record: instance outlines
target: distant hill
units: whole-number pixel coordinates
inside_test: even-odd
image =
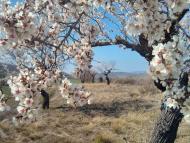
[[[131,76],[145,76],[148,74],[144,71],[139,71],[135,72],[114,72],[110,74],[110,77],[113,78],[123,78]],[[7,71],[3,68],[6,66],[8,70],[8,72],[12,74],[13,73],[17,73],[18,71],[16,65],[1,63],[0,64],[0,78],[4,78],[7,74]],[[66,77],[70,79],[76,79],[74,75],[73,74],[69,74],[65,72],[61,73]],[[105,76],[101,73],[98,73],[96,76],[96,78],[103,77]]]
[[[131,76],[145,76],[148,74],[144,71],[140,72],[142,71],[138,72],[132,72],[134,73],[130,72],[114,72],[110,74],[110,77],[113,78],[123,78]],[[101,73],[97,74],[96,78],[101,77],[99,76],[104,76],[102,73],[100,74]]]
[[[18,71],[16,65],[8,64],[4,63],[0,63],[0,78],[4,78],[7,74],[7,71],[8,70],[8,73],[13,74],[18,73]],[[66,77],[70,79],[74,78],[73,75],[69,74],[65,72],[61,73]],[[4,68],[7,68],[7,70],[6,69]]]
[[[132,72],[134,73],[130,72],[113,72],[111,75],[111,77],[118,77],[123,78],[121,77],[135,76],[143,76],[148,74],[145,72]]]

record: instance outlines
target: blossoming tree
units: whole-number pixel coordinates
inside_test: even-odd
[[[139,53],[142,56],[150,63],[150,73],[151,74],[155,84],[163,93],[163,98],[161,106],[161,114],[153,132],[150,141],[152,143],[170,143],[174,142],[179,124],[183,117],[189,122],[189,97],[190,93],[188,85],[189,59],[190,59],[189,36],[189,0],[154,0],[156,1],[148,0],[138,0],[132,1],[112,1],[105,3],[105,7],[108,12],[99,19],[107,20],[114,25],[112,28],[107,27],[105,22],[98,25],[104,25],[103,31],[104,35],[104,40],[99,39],[92,43],[92,46],[98,46],[119,45],[124,48],[128,48]]]
[[[29,60],[24,64],[17,58],[20,72],[18,76],[10,77],[8,83],[11,89],[12,94],[19,103],[17,108],[18,114],[15,119],[15,121],[28,121],[35,120],[37,114],[38,108],[39,95],[42,88],[46,88],[52,85],[56,80],[60,80],[60,72],[57,68],[60,61],[60,56],[65,56],[76,59],[79,66],[77,70],[84,70],[89,68],[91,59],[92,52],[88,40],[93,37],[90,33],[85,33],[88,34],[87,38],[77,36],[75,31],[79,30],[78,24],[83,20],[86,24],[89,18],[83,17],[84,13],[82,10],[83,5],[77,4],[78,10],[68,9],[75,6],[75,2],[65,8],[63,3],[59,3],[59,1],[26,1],[22,3],[18,3],[13,7],[8,0],[2,0],[0,3],[1,12],[0,17],[1,21],[0,25],[1,29],[1,35],[0,44],[1,48],[10,48],[18,50],[16,51],[22,50],[30,53]],[[82,105],[90,102],[89,98],[91,94],[82,88],[72,86],[70,82],[65,78],[60,86],[60,92],[67,101],[70,104],[74,106],[82,106]],[[4,110],[6,105],[2,99],[1,109]],[[26,68],[26,64],[29,61],[33,61],[29,63],[34,67],[30,66]],[[79,32],[84,32],[81,28]],[[85,29],[89,27],[88,25]]]
[[[0,48],[31,49],[50,48],[54,54],[53,63],[57,66],[57,55],[62,54],[66,55],[70,58],[74,58],[78,65],[77,69],[79,73],[84,70],[88,70],[91,66],[91,62],[93,54],[91,48],[99,46],[119,45],[119,47],[132,49],[137,52],[147,60],[150,64],[150,72],[154,81],[156,86],[163,92],[163,98],[161,108],[161,114],[150,141],[152,143],[170,143],[174,142],[179,124],[183,117],[190,123],[190,113],[189,109],[190,101],[190,90],[188,87],[188,77],[190,57],[189,38],[189,25],[189,0],[102,0],[43,0],[25,0],[23,3],[12,6],[8,0],[0,0],[0,27],[1,31]],[[50,70],[45,68],[35,61],[35,67],[33,71],[20,68],[20,76],[12,77],[9,83],[12,93],[19,102],[18,111],[21,118],[28,119],[33,118],[36,113],[36,109],[38,90],[43,85],[51,85],[51,82],[59,79],[59,71],[55,65]],[[70,82],[65,78],[60,86],[61,94],[67,99],[68,103],[75,105],[82,105],[87,103],[91,93],[86,92],[82,89],[76,87],[72,87]],[[2,97],[1,109],[6,109],[7,106]],[[51,60],[52,56],[47,56],[48,64]]]

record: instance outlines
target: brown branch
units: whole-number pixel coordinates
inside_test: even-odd
[[[152,52],[153,48],[149,46],[148,45],[148,41],[144,35],[142,33],[139,37],[139,44],[136,44],[130,43],[126,40],[121,38],[122,37],[116,37],[116,39],[112,41],[105,41],[103,42],[99,41],[92,43],[92,47],[102,46],[117,45],[122,45],[126,47],[124,48],[127,48],[137,52],[138,53],[148,61],[150,62],[151,61],[153,57]],[[165,39],[161,42],[165,43],[171,40],[173,36],[174,35],[178,33],[178,29],[176,27],[178,23],[182,20],[185,15],[189,10],[190,9],[185,9],[180,13],[176,14],[177,17],[178,15],[178,18],[172,21],[172,24],[168,33],[167,30],[165,34]]]
[[[121,38],[121,36],[120,38],[119,36],[114,39],[116,40],[108,41],[100,41],[92,42],[91,45],[93,47],[102,46],[117,45],[123,45],[127,47],[125,48],[128,48],[135,49],[139,47],[140,45],[137,44],[137,45],[130,43],[126,40]]]
[[[153,59],[152,52],[152,47],[148,47],[148,42],[144,37],[142,34],[139,38],[139,40],[140,44],[135,44],[131,43],[126,40],[121,38],[122,37],[116,37],[116,39],[112,41],[105,41],[103,42],[99,41],[91,43],[91,45],[92,47],[103,46],[118,45],[122,45],[126,47],[123,49],[131,49],[132,51],[136,51],[138,53],[148,61],[151,61],[152,57]]]

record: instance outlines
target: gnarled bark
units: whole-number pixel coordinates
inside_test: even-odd
[[[184,114],[180,113],[180,109],[172,110],[173,109],[167,110],[162,109],[161,112],[161,113],[157,121],[151,136],[150,143],[174,143],[174,142],[176,138],[177,133],[179,125],[183,117],[183,115]]]

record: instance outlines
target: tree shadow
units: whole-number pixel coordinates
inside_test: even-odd
[[[126,114],[129,112],[127,111],[132,111],[145,110],[145,111],[154,107],[156,103],[155,101],[148,101],[148,102],[144,100],[139,100],[138,98],[138,100],[120,101],[116,101],[109,103],[99,103],[88,105],[84,105],[86,106],[74,108],[66,105],[54,108],[57,109],[62,109],[63,112],[67,112],[76,111],[81,112],[85,114],[90,116],[94,116],[98,114],[102,114],[106,116],[112,116],[117,117],[121,115],[122,114]]]

